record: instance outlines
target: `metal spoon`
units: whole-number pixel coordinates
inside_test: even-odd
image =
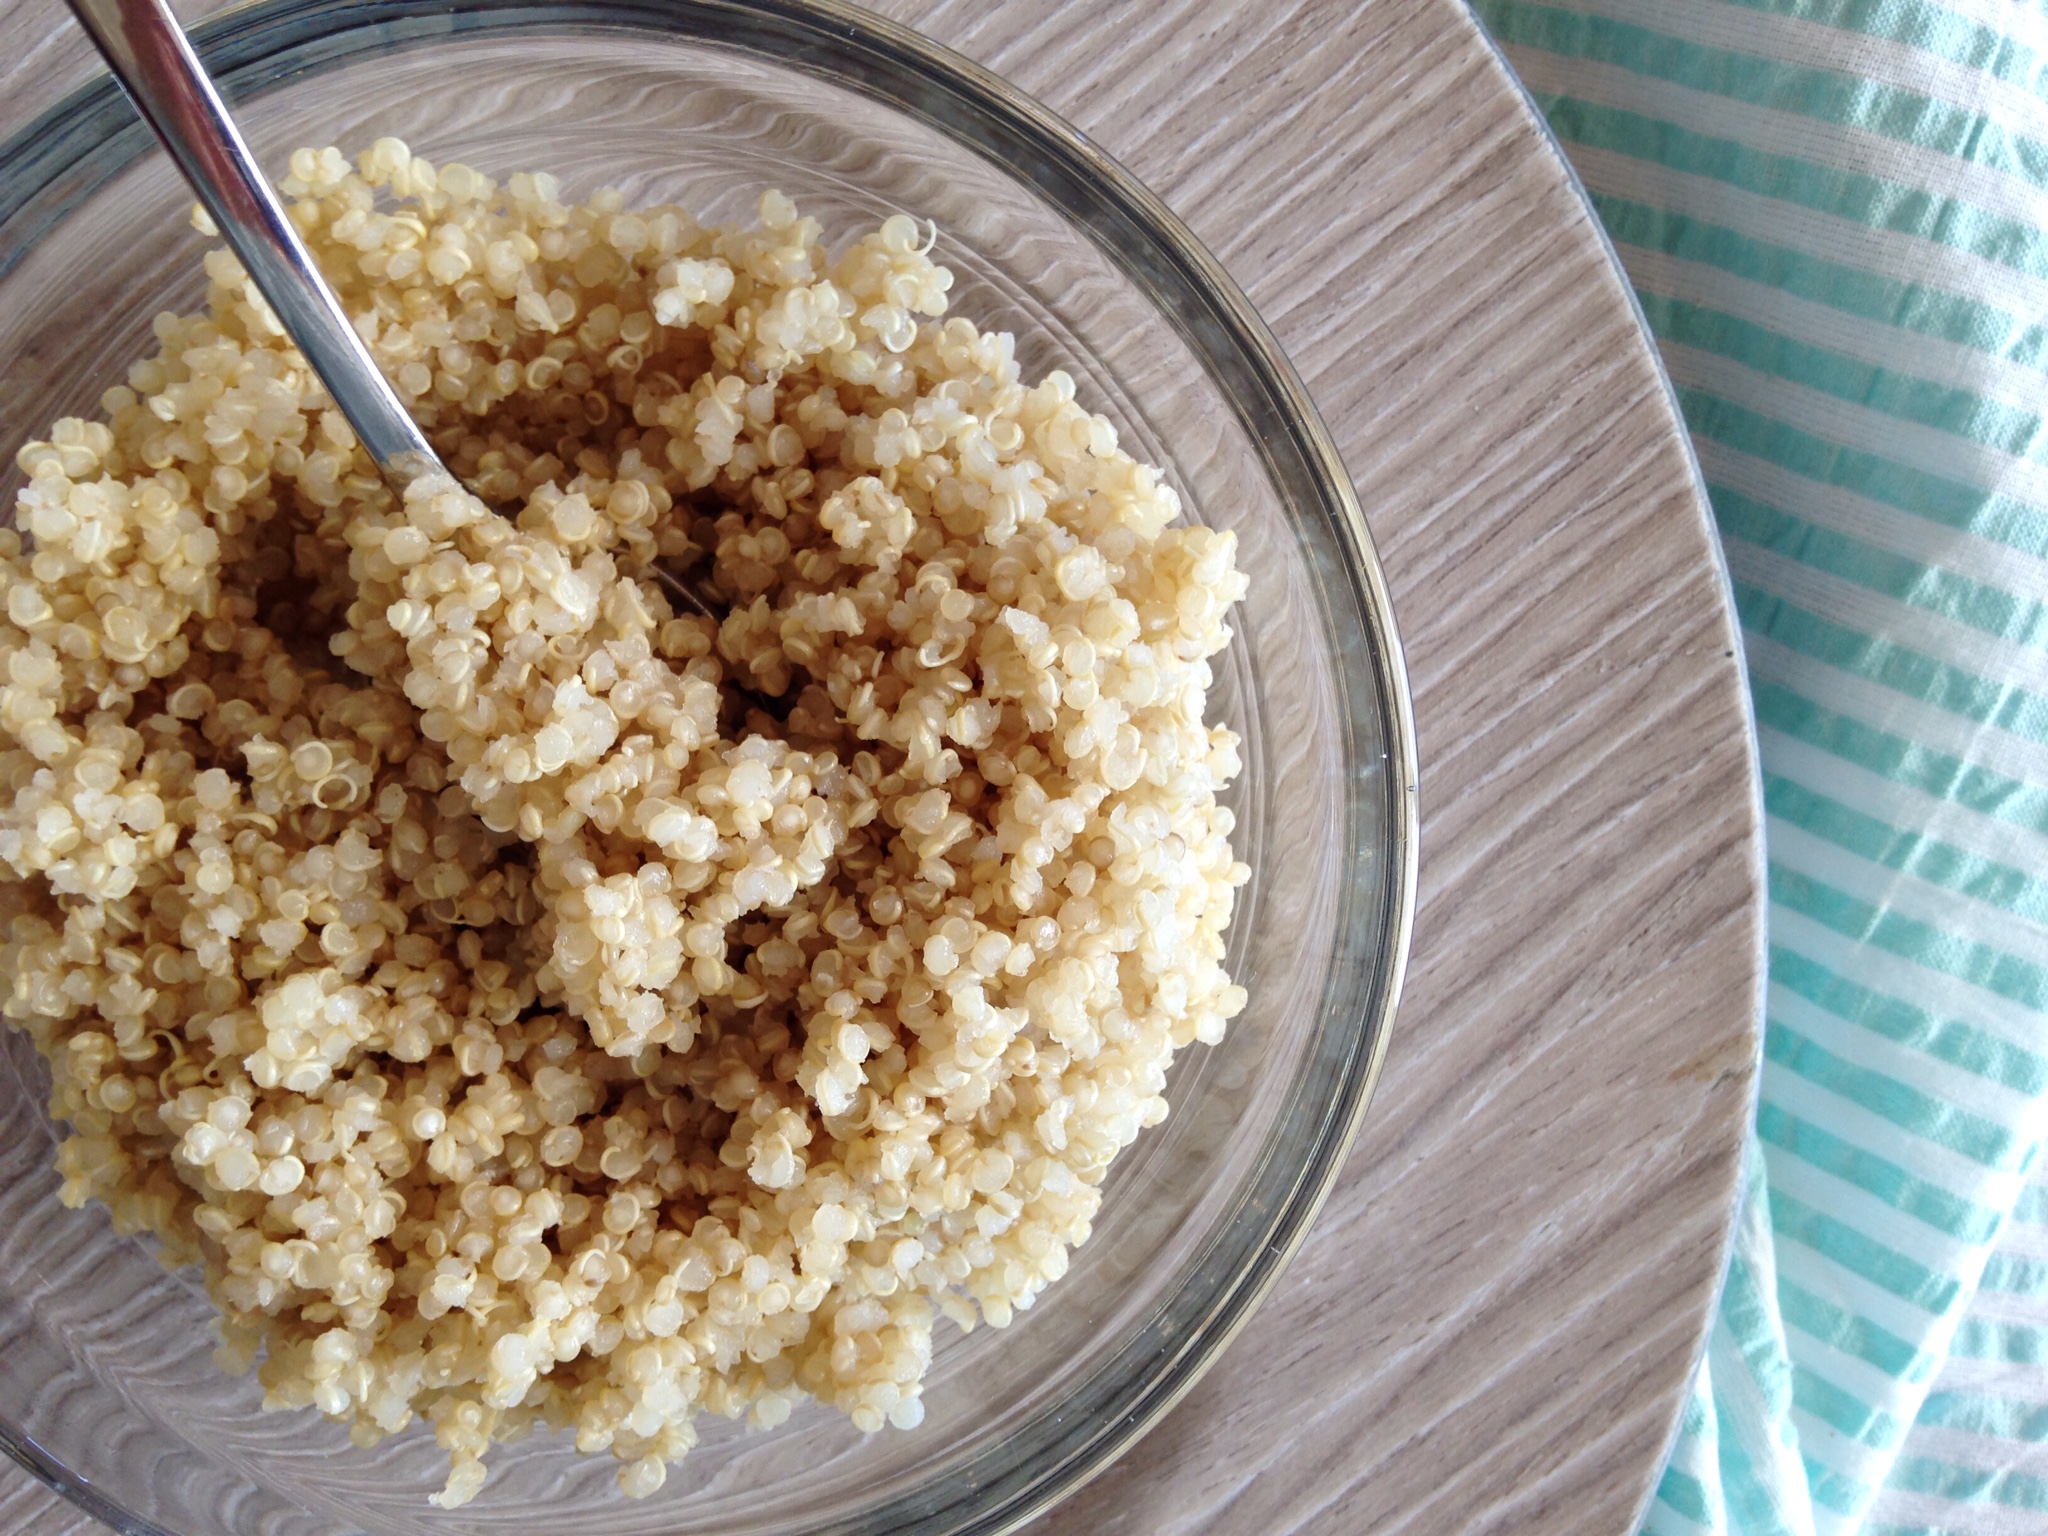
[[[70,9],[97,47],[115,77],[179,169],[291,339],[309,363],[387,481],[398,490],[423,473],[447,471],[375,362],[297,233],[165,0],[67,0]],[[708,619],[720,617],[711,601],[673,574],[657,569],[654,574],[679,601]]]

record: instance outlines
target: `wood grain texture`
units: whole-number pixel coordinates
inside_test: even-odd
[[[1457,0],[1090,0],[886,0],[882,10],[988,65],[1048,102],[1162,193],[1245,286],[1298,364],[1350,464],[1395,588],[1415,689],[1422,753],[1422,904],[1406,1000],[1371,1118],[1337,1193],[1271,1299],[1191,1396],[1121,1463],[1028,1529],[1036,1536],[1349,1536],[1360,1532],[1620,1536],[1649,1494],[1710,1316],[1738,1179],[1761,1027],[1761,832],[1735,638],[1701,497],[1669,399],[1597,228],[1535,118]],[[85,65],[52,0],[13,0],[0,10],[0,127],[17,125],[73,84]],[[0,1473],[0,1533],[104,1536],[12,1469]]]

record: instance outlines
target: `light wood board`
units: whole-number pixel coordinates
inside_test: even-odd
[[[1596,225],[1530,109],[1458,0],[887,0],[881,9],[1003,73],[1063,114],[1165,196],[1247,289],[1294,358],[1347,457],[1393,583],[1414,682],[1422,755],[1422,900],[1406,999],[1369,1123],[1334,1197],[1271,1299],[1189,1398],[1121,1463],[1028,1529],[1036,1536],[1351,1536],[1357,1532],[1623,1536],[1654,1483],[1717,1292],[1757,1065],[1761,966],[1761,830],[1735,637],[1702,498],[1667,394]],[[55,0],[0,0],[0,132],[13,131],[89,67]],[[14,1468],[0,1468],[0,1531],[18,1536],[105,1536]]]

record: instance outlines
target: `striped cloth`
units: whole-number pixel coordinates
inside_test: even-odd
[[[2048,12],[2013,0],[1477,0],[1476,7],[1565,145],[1638,290],[1693,435],[1728,556],[1757,713],[1768,821],[1771,969],[1758,1141],[1726,1293],[1675,1451],[1643,1524],[1648,1533],[1998,1533],[2048,1530],[2048,1187],[2028,1183],[2048,1121],[2048,262]]]

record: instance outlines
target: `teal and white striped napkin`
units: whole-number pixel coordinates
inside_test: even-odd
[[[1476,7],[1565,145],[1639,293],[1693,434],[1729,559],[1757,714],[1769,827],[1771,977],[1758,1146],[1727,1291],[1679,1441],[1644,1525],[1649,1533],[2000,1533],[2048,1530],[2048,1186],[2028,1184],[2048,1122],[2048,239],[2048,12],[2016,0],[1477,0]]]

